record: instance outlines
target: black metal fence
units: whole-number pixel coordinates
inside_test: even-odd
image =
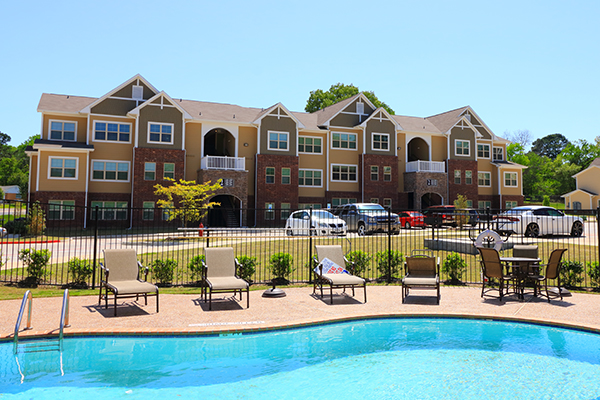
[[[443,265],[450,254],[457,253],[464,262],[460,280],[465,283],[482,282],[479,260],[474,244],[478,241],[489,246],[496,236],[502,242],[501,253],[509,256],[514,244],[537,244],[542,262],[546,262],[552,249],[566,248],[563,282],[572,287],[593,288],[600,286],[600,229],[599,210],[578,210],[536,219],[537,231],[525,223],[524,217],[515,224],[515,215],[507,210],[484,210],[473,215],[473,211],[456,211],[451,215],[429,214],[424,218],[409,210],[366,211],[361,215],[340,215],[344,223],[319,209],[299,210],[275,209],[212,210],[202,221],[202,225],[167,220],[172,210],[119,208],[116,204],[103,207],[84,208],[62,203],[41,204],[39,213],[29,204],[12,201],[0,204],[0,223],[8,232],[0,239],[0,282],[20,283],[32,275],[21,255],[26,249],[48,252],[49,258],[40,283],[63,286],[76,281],[77,266],[88,265],[94,272],[84,280],[93,288],[99,280],[99,265],[102,261],[104,248],[134,248],[142,264],[151,268],[150,280],[168,285],[195,285],[199,279],[195,266],[205,247],[233,246],[236,256],[254,257],[256,268],[250,279],[255,283],[268,283],[275,277],[271,267],[271,257],[279,252],[291,255],[291,272],[285,278],[291,282],[311,282],[315,244],[340,244],[348,255],[361,262],[364,269],[360,274],[371,281],[393,282],[403,276],[402,258],[419,249],[432,249],[442,265],[441,280],[447,280],[449,276]],[[172,259],[172,276],[159,275],[153,266]],[[582,231],[573,228],[573,215]],[[249,221],[254,225],[249,227],[239,227]]]

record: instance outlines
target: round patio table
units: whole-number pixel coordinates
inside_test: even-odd
[[[515,277],[516,285],[515,285],[518,296],[521,301],[524,297],[524,290],[527,280],[529,273],[530,268],[530,264],[538,264],[541,262],[541,258],[518,257],[500,257],[500,261],[509,264],[512,270]],[[537,296],[537,287],[534,283],[534,296]]]

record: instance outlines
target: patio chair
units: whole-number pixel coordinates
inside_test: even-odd
[[[481,298],[487,292],[495,289],[490,287],[485,292],[486,280],[488,284],[491,279],[499,279],[499,289],[498,287],[500,301],[502,301],[505,287],[508,294],[508,286],[515,278],[513,274],[505,272],[505,266],[503,262],[501,262],[499,254],[497,250],[493,248],[477,247],[478,250],[481,256],[482,280],[482,289]]]
[[[114,316],[117,316],[117,298],[131,298],[135,297],[137,302],[140,295],[144,295],[145,305],[147,305],[147,295],[156,296],[156,311],[159,312],[159,294],[158,287],[146,281],[147,280],[148,268],[144,268],[138,260],[134,249],[103,249],[104,257],[104,263],[100,263],[101,273],[99,300],[99,306],[103,297],[105,300],[105,308],[108,308],[108,302],[109,290],[114,294]],[[144,280],[139,279],[140,269],[144,269]]]
[[[323,286],[327,284],[330,288],[330,303],[333,304],[333,288],[343,288],[344,292],[348,288],[352,288],[352,296],[355,296],[355,286],[362,286],[364,290],[364,302],[367,303],[366,284],[366,280],[360,277],[353,275],[354,269],[354,264],[347,261],[343,253],[342,245],[316,245],[316,257],[313,261],[316,266],[313,271],[315,275],[313,289],[313,295],[318,287],[320,289],[321,297],[323,299]],[[323,273],[323,262],[327,259],[344,269],[349,265],[350,273],[346,272],[338,273]]]
[[[234,256],[234,251],[232,247],[225,247],[221,248],[205,248],[205,258],[202,281],[203,283],[202,296],[205,300],[208,296],[209,310],[212,310],[212,293],[233,293],[235,298],[236,293],[239,292],[241,302],[242,298],[242,293],[245,289],[247,293],[247,308],[249,308],[249,283],[237,276],[237,270],[238,263]]]
[[[534,263],[522,263],[518,267],[522,270],[520,271],[525,271],[527,280],[529,282],[533,282],[533,292],[534,296],[538,294],[539,278],[541,277],[540,272],[540,266],[538,262]],[[539,255],[538,245],[514,245],[512,251],[513,257],[524,257],[529,258],[538,259]]]
[[[436,298],[437,304],[439,304],[440,298],[439,261],[433,256],[433,252],[429,250],[413,250],[411,256],[406,258],[405,265],[405,275],[402,281],[402,303],[405,303],[405,299],[409,294],[410,289],[431,289],[437,291]]]
[[[540,287],[539,293],[541,296],[545,296],[548,300],[550,302],[551,297],[560,297],[561,301],[563,298],[562,292],[560,284],[560,271],[562,263],[561,262],[563,255],[568,249],[554,249],[550,255],[548,263],[540,265],[540,267],[546,267],[545,274],[537,277],[537,280],[541,286],[543,282],[546,294],[543,294]],[[555,279],[557,284],[558,293],[551,295],[548,289],[548,280]]]

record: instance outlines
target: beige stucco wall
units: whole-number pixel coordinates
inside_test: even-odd
[[[43,139],[50,140],[50,121],[63,121],[76,122],[76,142],[86,142],[87,124],[87,118],[47,114],[43,115],[42,131],[41,138]]]
[[[202,124],[198,123],[187,123],[186,126],[185,145],[186,155],[186,165],[185,180],[194,181],[196,180],[198,171],[201,167],[201,161],[203,152],[202,139]]]
[[[258,149],[258,145],[257,141],[258,131],[256,127],[239,127],[238,134],[239,139],[238,144],[238,157],[245,157],[245,169],[249,172],[247,176],[248,182],[248,195],[253,195],[255,191],[255,165],[256,159],[255,155]],[[249,146],[243,146],[246,142]]]
[[[502,180],[500,186],[502,195],[517,195],[517,196],[522,194],[522,189],[521,184],[522,186],[521,170],[517,169],[506,169],[502,168],[500,179]],[[509,187],[505,186],[505,173],[517,173],[517,187]]]
[[[432,161],[445,161],[447,158],[447,138],[444,136],[432,136],[431,144],[432,148]]]
[[[577,182],[577,188],[582,190],[586,190],[590,191],[594,193],[600,193],[600,181],[599,177],[600,173],[600,167],[592,166],[578,174],[576,178]]]
[[[68,152],[48,151],[38,150],[40,164],[39,191],[63,191],[80,192],[85,191],[85,183],[88,172],[87,165],[87,152]],[[77,159],[77,179],[70,179],[48,178],[50,172],[49,157],[66,158],[73,158]]]
[[[475,160],[476,152],[475,142],[474,138],[475,136],[474,132],[469,128],[465,128],[455,127],[451,129],[450,146],[450,158],[460,160]],[[459,155],[455,155],[455,146],[456,140],[462,140],[470,142],[469,149],[469,156]]]

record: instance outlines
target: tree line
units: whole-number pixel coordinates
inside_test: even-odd
[[[20,145],[16,146],[9,145],[11,138],[7,133],[0,132],[0,186],[5,186],[18,185],[20,189],[20,193],[23,199],[27,199],[29,171],[29,158],[25,152],[26,147],[33,144],[34,140],[40,137],[39,135],[33,136],[28,139]]]

